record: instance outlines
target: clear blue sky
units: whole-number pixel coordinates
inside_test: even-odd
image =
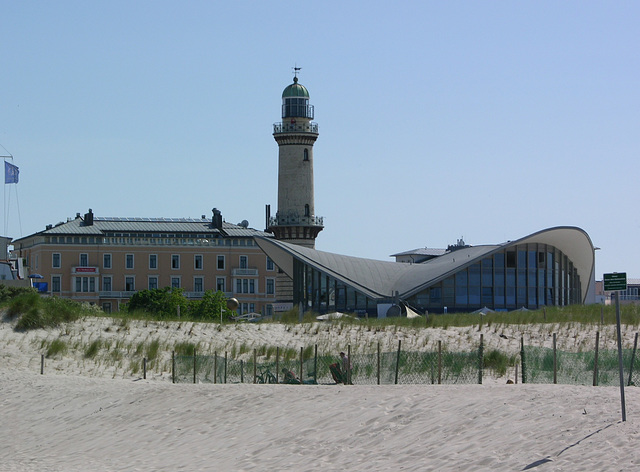
[[[326,219],[316,245],[320,250],[384,260],[394,253],[421,247],[445,247],[462,237],[471,245],[500,243],[560,224],[583,227],[598,247],[596,277],[616,270],[640,278],[640,218],[637,213],[640,142],[640,2],[539,1],[535,2],[488,1],[326,2],[13,1],[3,0],[1,10],[0,141],[20,168],[20,184],[5,187],[7,236],[19,238],[92,208],[96,216],[199,217],[217,206],[229,223],[247,219],[253,228],[264,229],[265,203],[277,204],[277,146],[272,136],[272,124],[280,120],[281,91],[292,81],[292,66],[301,66],[300,82],[309,89],[320,134],[314,149],[316,213]]]

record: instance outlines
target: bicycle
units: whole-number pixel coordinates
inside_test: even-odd
[[[265,367],[266,368],[259,368],[259,372],[256,376],[256,383],[263,384],[274,384],[278,383],[276,376],[271,373],[269,369]]]

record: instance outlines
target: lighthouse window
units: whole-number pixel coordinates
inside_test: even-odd
[[[308,161],[309,160],[308,149],[305,148],[304,151],[304,161]]]
[[[283,117],[304,117],[313,118],[308,111],[308,106],[309,100],[302,98],[286,98],[283,107]]]
[[[309,204],[305,204],[305,217],[309,217],[310,215],[310,209]]]

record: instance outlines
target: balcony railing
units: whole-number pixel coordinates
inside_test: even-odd
[[[318,124],[314,122],[306,123],[303,122],[299,123],[290,123],[281,122],[277,123],[274,123],[274,134],[287,133],[311,133],[318,134]]]
[[[269,226],[319,226],[323,227],[323,217],[311,216],[304,217],[296,216],[289,216],[281,217],[278,216],[274,217],[269,217]]]
[[[99,293],[99,297],[102,298],[125,299],[128,299],[132,297],[137,291],[100,291]]]
[[[233,268],[232,271],[232,276],[259,276],[258,269],[254,268]]]

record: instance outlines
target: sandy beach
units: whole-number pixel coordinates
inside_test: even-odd
[[[556,385],[506,385],[506,378],[495,379],[482,385],[389,385],[385,386],[209,384],[172,384],[162,359],[146,380],[127,372],[126,365],[108,361],[107,351],[88,361],[72,349],[65,355],[46,360],[45,375],[40,375],[40,355],[49,340],[67,336],[70,343],[112,337],[111,350],[122,349],[158,336],[167,347],[176,342],[198,339],[202,349],[231,349],[233,343],[297,345],[315,341],[331,350],[351,342],[355,347],[365,344],[363,331],[342,327],[343,337],[335,335],[339,325],[233,325],[225,326],[170,323],[129,322],[126,327],[110,318],[88,318],[71,326],[16,334],[9,322],[0,323],[1,364],[0,369],[0,395],[3,420],[0,427],[0,471],[11,471],[300,470],[365,470],[450,471],[507,470],[561,471],[634,470],[640,466],[640,395],[636,387],[625,388],[627,421],[621,422],[620,388]],[[440,338],[463,346],[479,332],[477,327],[442,330],[390,330],[370,333],[369,343],[386,342],[393,346],[401,335],[406,343],[426,349]],[[540,325],[526,334],[502,327],[484,327],[485,342],[516,350],[521,335],[547,343],[548,328]],[[574,331],[590,339],[588,327],[572,326]],[[626,327],[624,340],[631,339],[635,328]],[[579,343],[579,335],[558,337]]]

